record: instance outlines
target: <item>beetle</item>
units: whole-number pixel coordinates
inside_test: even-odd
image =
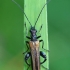
[[[25,57],[25,61],[26,63],[29,67],[26,69],[28,70],[31,64],[32,64],[32,70],[40,70],[40,64],[43,64],[47,59],[46,54],[42,51],[39,50],[40,42],[42,42],[42,48],[47,51],[50,51],[45,49],[44,49],[43,45],[44,47],[44,41],[43,40],[39,40],[37,39],[41,37],[41,35],[39,36],[37,36],[37,30],[35,28],[37,22],[40,16],[40,15],[42,12],[45,6],[46,5],[47,5],[47,3],[45,4],[44,5],[41,10],[35,23],[34,26],[32,26],[27,16],[24,11],[18,3],[13,0],[12,1],[21,9],[25,16],[30,25],[30,27],[31,27],[29,31],[30,33],[30,37],[28,36],[25,37],[28,39],[30,39],[30,41],[26,41],[27,50],[22,54],[25,54],[26,53]],[[31,63],[30,65],[27,61],[29,58],[30,56],[31,58]],[[40,61],[40,56],[44,58],[44,59],[41,63]],[[42,24],[39,31],[40,32],[42,28]],[[26,22],[25,24],[26,29],[27,31]],[[46,70],[48,68],[46,68],[42,65]],[[27,51],[30,49],[30,52]]]
[[[40,64],[43,64],[47,59],[46,55],[43,51],[39,51],[39,46],[41,41],[42,43],[42,48],[45,50],[43,47],[44,43],[44,41],[43,40],[39,40],[37,39],[41,37],[42,36],[38,36],[36,35],[37,31],[35,28],[36,27],[32,27],[31,26],[30,31],[31,36],[30,37],[28,36],[25,37],[31,40],[30,41],[26,41],[27,48],[28,48],[26,52],[23,53],[23,54],[27,52],[29,49],[30,46],[30,52],[28,52],[25,56],[25,61],[29,67],[26,69],[28,70],[30,66],[30,65],[27,61],[31,55],[32,70],[40,70]],[[44,58],[43,62],[40,62],[40,56]],[[44,65],[43,67],[45,68]],[[28,47],[28,45],[29,45],[29,46]]]

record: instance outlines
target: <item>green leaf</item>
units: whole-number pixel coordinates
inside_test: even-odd
[[[28,20],[27,20],[24,14],[24,25],[26,23],[26,27],[24,26],[24,47],[26,47],[22,50],[26,51],[27,49],[25,42],[27,39],[26,40],[26,32],[28,32],[27,36],[28,35],[29,37],[30,35],[29,31],[32,24],[32,26],[34,26],[40,12],[42,8],[46,3],[46,0],[24,0],[24,4],[25,8],[24,6],[24,11],[28,19]],[[39,31],[39,30],[42,24],[43,24],[42,28],[39,34],[39,32],[37,34],[37,36],[41,35],[41,38],[40,39],[44,40],[44,48],[47,50],[49,50],[48,43],[48,31],[47,18],[47,5],[46,5],[43,10],[38,20],[38,22],[37,22],[35,27],[37,31]],[[47,61],[43,64],[42,65],[47,68],[49,69],[49,52],[48,51],[46,52],[46,51],[42,49],[42,45],[40,42],[40,50],[41,50],[46,53],[47,58]],[[24,69],[22,70],[26,70],[28,68],[28,64],[27,66],[24,60],[24,64],[23,67]],[[45,70],[41,65],[40,66],[41,70]],[[33,68],[30,66],[29,70],[30,70]],[[28,21],[29,20],[30,21],[31,25],[30,25]],[[39,60],[42,61],[42,58]],[[28,59],[29,63],[30,63],[30,62]],[[27,31],[26,29],[27,26]]]

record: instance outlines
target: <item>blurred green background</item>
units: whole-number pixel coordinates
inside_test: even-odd
[[[19,10],[21,9],[17,9],[19,8],[11,1],[13,0],[0,0],[0,70],[23,70],[23,54],[20,53],[23,53],[23,45],[22,47],[23,43],[23,13]],[[23,0],[17,0],[17,1],[23,8]]]
[[[23,43],[23,14],[18,8],[16,5],[14,7],[14,3],[10,0],[0,0],[0,70],[23,70],[23,54],[21,54],[23,51],[23,45],[22,47]],[[48,24],[49,30],[48,28],[49,39],[50,55],[50,70],[70,70],[70,23],[69,25],[70,21],[70,1],[68,0],[51,0],[48,5]],[[17,1],[23,8],[23,0],[17,0]],[[15,21],[16,20],[18,21]]]
[[[49,36],[49,40],[50,54],[50,70],[70,70],[70,1],[68,0],[51,0],[49,4],[48,5],[48,25],[49,29],[48,30]]]

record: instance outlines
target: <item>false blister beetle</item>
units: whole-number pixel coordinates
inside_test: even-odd
[[[26,69],[28,70],[31,64],[32,64],[32,70],[40,70],[40,64],[43,64],[47,59],[46,54],[42,51],[38,50],[41,48],[39,48],[40,46],[40,42],[42,42],[42,48],[47,51],[50,51],[45,49],[44,49],[43,45],[44,47],[44,41],[43,40],[39,40],[37,39],[41,37],[41,35],[39,36],[37,36],[37,30],[35,28],[37,22],[40,16],[40,15],[42,12],[45,6],[46,5],[47,5],[47,3],[45,4],[44,5],[41,10],[36,21],[34,26],[32,26],[28,18],[24,12],[24,11],[18,3],[13,0],[12,0],[22,11],[24,14],[31,27],[29,31],[30,33],[30,37],[28,36],[25,37],[28,39],[30,39],[30,41],[26,41],[27,51],[23,53],[24,55],[26,53],[25,57],[25,61],[26,63],[29,67]],[[29,58],[30,56],[31,58],[31,63],[30,65],[27,61]],[[44,59],[41,63],[40,61],[40,56],[44,58]],[[42,28],[42,24],[39,31],[39,33]],[[26,29],[27,31],[26,22],[25,24]],[[42,65],[44,68],[48,70],[47,68],[46,68]],[[28,52],[29,48],[30,50],[30,52]]]
[[[26,52],[23,53],[26,53],[29,49],[30,46],[30,52],[28,52],[25,56],[25,61],[29,67],[28,68],[27,70],[29,69],[30,65],[27,61],[29,58],[30,57],[31,57],[32,69],[33,70],[40,70],[40,64],[43,64],[47,59],[46,54],[42,51],[39,50],[39,46],[41,41],[42,43],[42,48],[45,50],[43,47],[44,43],[44,41],[43,40],[39,40],[37,39],[41,37],[42,36],[38,36],[36,35],[37,31],[38,30],[34,29],[36,28],[31,26],[30,30],[31,36],[30,37],[28,36],[25,37],[31,40],[30,41],[26,41],[27,48],[28,48]],[[44,58],[44,61],[42,62],[40,62],[40,56]],[[44,65],[43,67],[45,68]],[[28,47],[28,45],[29,45],[29,46]]]

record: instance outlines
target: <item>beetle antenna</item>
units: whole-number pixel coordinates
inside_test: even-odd
[[[43,24],[40,26],[39,33],[41,31]]]
[[[22,8],[16,1],[12,0],[22,11],[24,14],[27,20],[31,26],[32,28],[32,26],[27,16]]]
[[[49,2],[50,0],[46,3],[45,3],[40,12],[35,23],[34,27],[35,27],[38,20],[44,8]]]

